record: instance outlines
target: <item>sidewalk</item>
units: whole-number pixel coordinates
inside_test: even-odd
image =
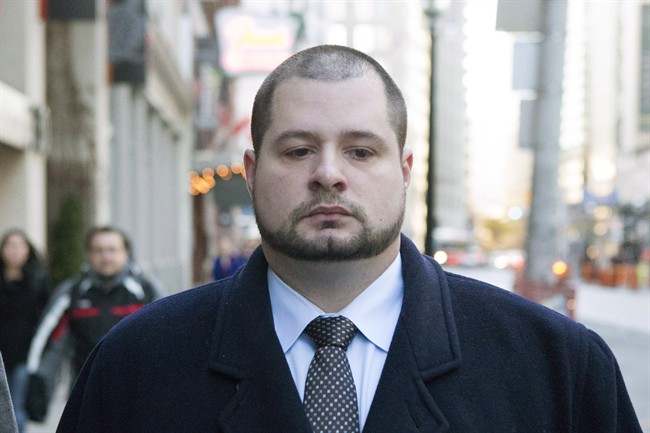
[[[647,288],[633,289],[625,287],[606,287],[578,281],[576,285],[576,319],[581,322],[595,322],[626,330],[650,334],[650,292]]]
[[[57,425],[65,406],[69,389],[69,384],[68,373],[64,372],[61,380],[50,405],[47,418],[44,423],[39,423],[29,422],[25,433],[55,433]]]

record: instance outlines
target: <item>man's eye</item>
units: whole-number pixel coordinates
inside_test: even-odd
[[[287,152],[286,155],[290,157],[299,158],[307,156],[309,153],[309,149],[305,148],[298,148]]]
[[[351,152],[351,156],[357,159],[365,159],[371,156],[372,156],[372,152],[370,150],[362,148],[358,148],[360,149],[353,149]]]

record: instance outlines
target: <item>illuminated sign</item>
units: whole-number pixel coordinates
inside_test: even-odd
[[[297,36],[300,25],[299,19],[294,16],[270,16],[255,15],[236,8],[224,8],[218,12],[215,18],[216,24],[220,67],[226,74],[233,75],[252,73],[268,73],[288,57],[294,53]]]

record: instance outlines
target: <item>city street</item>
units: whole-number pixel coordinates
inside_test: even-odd
[[[650,290],[646,289],[633,290],[626,288],[608,288],[596,285],[577,282],[577,320],[597,332],[608,344],[616,355],[633,403],[645,433],[650,433]],[[507,289],[512,289],[514,277],[511,271],[486,268],[452,268],[453,272],[483,280]],[[55,431],[58,418],[63,410],[67,384],[62,384],[53,403],[47,422],[43,424],[31,423],[27,433],[51,433]]]

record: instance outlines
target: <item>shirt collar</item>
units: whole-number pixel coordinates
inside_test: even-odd
[[[401,257],[398,253],[396,258],[384,273],[342,310],[338,313],[332,315],[343,315],[352,321],[363,335],[381,350],[387,352],[400,314],[403,297],[403,286]],[[286,353],[301,335],[305,327],[315,318],[327,314],[285,283],[269,267],[267,273],[269,290],[275,329],[283,350]]]

